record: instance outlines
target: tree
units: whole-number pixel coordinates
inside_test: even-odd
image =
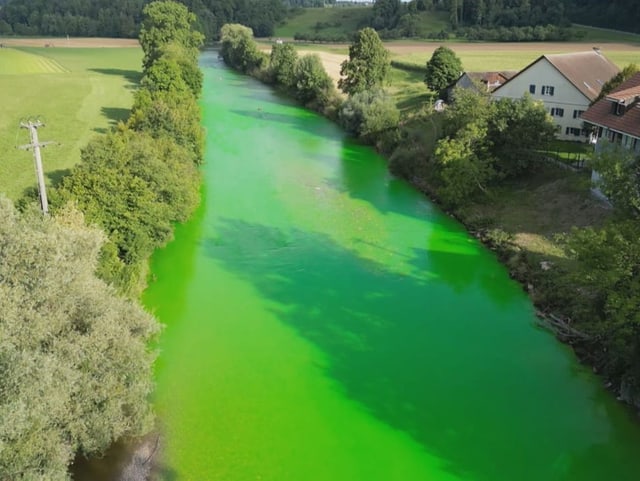
[[[600,175],[599,187],[602,191],[613,203],[616,208],[629,216],[640,218],[640,156],[622,147],[603,142],[600,151],[594,155],[590,163],[592,168]]]
[[[397,127],[400,115],[393,99],[387,95],[381,90],[366,90],[354,94],[342,104],[339,114],[340,123],[345,129],[349,133],[357,137],[370,141],[381,132],[392,128]]]
[[[496,160],[496,169],[500,171],[501,175],[508,177],[515,177],[524,173],[531,167],[533,160],[539,157],[538,151],[546,148],[555,137],[556,127],[542,103],[534,101],[528,93],[520,99],[511,99],[505,98],[491,103],[488,124],[488,136],[491,142],[490,151],[492,155]]]
[[[243,73],[248,73],[257,68],[261,67],[265,60],[265,55],[260,52],[253,38],[253,33],[250,28],[239,24],[225,24],[221,30],[221,39],[222,45],[221,50],[221,54],[225,63]]]
[[[486,123],[483,118],[477,121],[471,122],[458,132],[454,138],[447,137],[438,141],[434,155],[434,161],[438,170],[439,186],[436,191],[440,199],[449,206],[454,207],[462,205],[469,202],[470,198],[480,192],[487,192],[488,185],[495,177],[495,171],[493,167],[493,159],[487,151],[488,144]]]
[[[193,163],[201,163],[204,146],[204,135],[200,124],[199,107],[195,98],[190,92],[166,91],[159,90],[154,92],[147,89],[140,89],[135,96],[131,115],[127,122],[127,126],[134,130],[148,133],[155,138],[159,139],[167,137],[173,139],[177,144],[186,148],[192,155]]]
[[[574,229],[566,240],[567,253],[575,263],[560,287],[574,286],[573,291],[566,294],[563,307],[571,309],[571,317],[579,321],[576,327],[591,338],[598,348],[590,350],[596,358],[594,362],[600,367],[606,377],[616,383],[625,401],[630,402],[640,393],[640,312],[638,308],[640,300],[640,225],[636,218],[609,223],[600,229]]]
[[[294,85],[295,81],[294,73],[296,62],[298,58],[297,52],[291,43],[281,43],[279,44],[274,44],[271,51],[269,67],[273,79],[278,83],[290,89]]]
[[[88,455],[100,454],[119,438],[144,434],[151,426],[152,420],[149,399],[152,389],[152,365],[155,355],[147,346],[159,329],[155,320],[135,303],[117,297],[112,289],[94,275],[98,253],[104,237],[99,231],[87,228],[76,209],[62,209],[54,218],[45,218],[35,211],[20,216],[6,198],[0,201],[0,306],[0,471],[2,479],[32,481],[67,480],[67,468],[77,453]]]
[[[630,78],[640,70],[637,64],[631,63],[626,66],[617,74],[606,82],[603,85],[600,93],[596,99],[592,102],[592,106],[596,102],[600,100],[610,93],[615,89],[621,84]]]
[[[425,82],[430,89],[436,92],[441,92],[449,85],[460,76],[463,70],[462,63],[452,50],[447,47],[439,46],[434,52],[430,60],[426,64]]]
[[[366,90],[381,86],[390,68],[389,52],[384,47],[376,31],[367,27],[357,32],[355,40],[349,48],[349,59],[342,63],[340,73],[342,77],[338,82],[338,86],[341,90],[349,95]]]
[[[329,100],[334,89],[333,82],[323,67],[320,57],[316,54],[308,54],[298,59],[296,63],[294,71],[295,85],[295,97],[304,104],[314,104],[318,106],[325,106]]]
[[[375,0],[372,10],[372,17],[371,26],[376,29],[391,29],[395,27],[399,19],[402,8],[400,0]]]
[[[72,174],[64,178],[60,192],[63,199],[74,199],[92,224],[99,225],[109,235],[109,239],[117,246],[119,258],[127,264],[139,262],[149,257],[155,248],[164,244],[172,236],[171,222],[184,221],[196,206],[198,197],[198,176],[190,154],[178,145],[168,136],[157,138],[139,132],[128,131],[114,133],[95,139],[82,152],[82,163],[75,168]]]
[[[164,47],[170,43],[176,43],[184,49],[184,54],[190,58],[197,59],[198,49],[203,45],[204,37],[200,32],[195,30],[196,17],[183,4],[168,0],[150,2],[143,10],[144,17],[139,36],[140,43],[144,52],[143,67],[147,68],[162,55]]]

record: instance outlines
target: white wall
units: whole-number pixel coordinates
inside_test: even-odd
[[[583,136],[566,135],[566,127],[581,129],[582,121],[579,117],[573,118],[575,110],[586,111],[589,105],[589,100],[552,65],[544,57],[535,64],[506,83],[492,94],[494,98],[511,98],[516,99],[522,97],[525,93],[529,93],[530,85],[535,85],[535,93],[531,94],[532,98],[543,102],[548,113],[551,113],[551,109],[560,108],[564,109],[563,117],[553,116],[553,120],[559,127],[558,138],[568,140],[576,140],[585,141],[587,137]],[[542,95],[542,86],[554,86],[554,96]]]

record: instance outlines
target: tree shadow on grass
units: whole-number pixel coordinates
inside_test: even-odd
[[[341,384],[344,394],[364,407],[368,413],[396,429],[404,431],[442,461],[440,468],[462,478],[477,481],[537,481],[544,479],[579,481],[559,473],[559,462],[564,473],[576,472],[575,465],[586,461],[613,464],[612,450],[602,449],[599,429],[583,429],[599,416],[600,406],[588,400],[599,386],[582,382],[568,367],[564,351],[549,348],[551,337],[531,327],[531,311],[526,309],[518,286],[510,282],[505,273],[490,256],[472,255],[445,242],[406,253],[405,259],[388,265],[366,259],[321,234],[275,228],[227,218],[218,224],[216,237],[204,241],[205,252],[232,273],[254,286],[268,301],[273,314],[319,348],[328,357],[324,373]],[[608,441],[619,434],[605,421]],[[600,477],[586,476],[581,481],[601,481]],[[409,272],[397,262],[414,267]],[[493,276],[487,271],[498,268]],[[562,386],[557,393],[551,388]]]
[[[67,176],[72,172],[71,168],[64,169],[60,169],[46,173],[47,178],[49,179],[50,183],[54,188],[59,186],[63,178]]]
[[[131,84],[139,84],[142,77],[142,72],[135,70],[130,70],[110,68],[94,68],[88,70],[90,71],[105,75],[119,76],[122,77],[126,80]]]
[[[116,125],[121,121],[126,121],[129,117],[131,112],[130,109],[117,107],[102,107],[101,110],[102,115],[109,120],[109,125],[112,127]],[[97,131],[99,129],[93,129]]]

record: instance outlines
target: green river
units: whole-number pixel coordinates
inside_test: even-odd
[[[534,311],[526,295],[491,254],[413,188],[389,175],[383,160],[370,149],[353,143],[334,124],[285,100],[264,85],[226,69],[211,51],[201,59],[206,81],[202,104],[207,147],[202,206],[189,224],[177,228],[175,241],[156,254],[152,262],[153,279],[144,301],[166,326],[161,338],[157,377],[156,407],[164,437],[164,479],[174,481],[638,481],[640,477],[640,428],[633,415],[602,388],[602,380],[577,363],[572,351],[535,325]]]

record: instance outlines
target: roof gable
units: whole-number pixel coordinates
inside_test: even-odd
[[[637,101],[640,96],[640,72],[635,74],[615,89],[608,95],[591,106],[580,118],[590,123],[604,127],[639,138],[640,138],[640,102]],[[625,107],[621,114],[617,114],[613,107],[619,103]]]
[[[476,72],[472,72],[464,71],[458,79],[454,80],[447,88],[453,88],[457,86],[468,87],[473,85],[478,86],[484,84],[488,90],[492,91],[498,88],[516,74],[518,72],[512,71],[498,71]]]
[[[496,90],[497,91],[541,61],[546,61],[551,65],[562,75],[580,92],[588,99],[592,101],[598,96],[604,83],[619,72],[619,68],[598,51],[593,50],[591,51],[570,53],[566,54],[558,54],[542,55],[509,80]]]

